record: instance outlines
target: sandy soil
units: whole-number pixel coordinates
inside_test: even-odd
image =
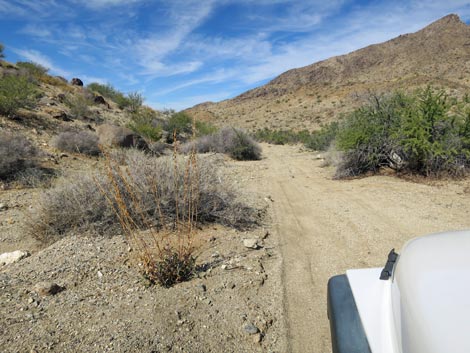
[[[27,247],[34,252],[32,256],[0,270],[0,352],[56,351],[61,352],[128,352],[331,352],[329,326],[326,311],[326,287],[328,278],[351,268],[383,266],[390,248],[400,249],[408,239],[428,233],[456,229],[470,228],[469,213],[470,207],[469,180],[417,183],[384,175],[344,181],[332,180],[333,168],[323,166],[315,153],[303,151],[297,146],[273,146],[264,144],[263,149],[264,157],[262,161],[242,162],[227,161],[226,170],[236,184],[249,195],[245,199],[260,208],[267,206],[268,214],[263,225],[251,232],[240,232],[215,225],[204,230],[198,261],[209,265],[192,280],[169,289],[145,286],[135,266],[130,265],[128,244],[121,237],[101,238],[83,235],[64,239],[44,249],[31,239],[24,238],[20,225],[39,190],[0,190],[0,201],[9,207],[0,212],[0,253]],[[40,281],[53,281],[66,289],[53,296],[39,297],[32,288]],[[248,250],[242,243],[245,238],[262,238],[263,249]],[[260,333],[252,334],[250,324],[256,327]]]
[[[296,147],[264,145],[265,164],[262,175],[258,175],[256,185],[272,198],[275,233],[279,240],[283,261],[282,277],[284,296],[284,312],[286,316],[288,352],[330,352],[330,338],[326,307],[326,291],[328,278],[351,268],[380,267],[384,265],[389,251],[393,248],[399,249],[411,238],[433,232],[470,228],[470,196],[468,190],[469,181],[451,181],[428,184],[416,183],[388,176],[377,176],[345,181],[332,180],[333,168],[321,168],[323,162],[310,152],[302,152]]]

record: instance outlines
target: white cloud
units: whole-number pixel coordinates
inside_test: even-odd
[[[83,5],[93,9],[101,9],[110,7],[115,6],[131,5],[143,1],[141,0],[79,0],[75,2],[77,2]]]
[[[178,49],[187,36],[207,18],[213,9],[213,1],[200,1],[190,0],[186,1],[174,0],[167,4],[168,22],[169,29],[163,33],[138,40],[134,47],[139,63],[144,69],[142,73],[148,75],[161,75],[166,76],[174,72],[175,74],[192,72],[198,69],[202,64],[194,60],[185,63],[179,64],[185,67],[181,70],[175,70],[175,65],[166,65],[163,60]]]
[[[24,28],[20,30],[20,33],[33,36],[36,37],[44,38],[48,38],[52,36],[52,31],[48,27],[36,24],[27,24]]]

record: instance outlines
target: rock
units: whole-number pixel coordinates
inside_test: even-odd
[[[200,284],[196,285],[196,288],[202,292],[206,292],[207,289],[205,285],[203,284]]]
[[[0,257],[0,266],[8,265],[19,261],[31,255],[28,251],[21,250],[17,250],[15,251],[1,254]]]
[[[258,244],[258,239],[252,238],[254,239],[245,239],[243,240],[243,244],[246,248],[257,249],[260,247],[259,242]]]
[[[57,95],[57,99],[61,102],[63,102],[61,103],[65,102],[66,98],[66,95],[62,93],[61,93]]]
[[[33,288],[33,291],[42,296],[54,295],[64,290],[65,288],[58,285],[58,284],[51,282],[46,282],[48,281],[44,282],[40,282],[36,284]]]
[[[131,130],[127,128],[113,125],[109,124],[104,124],[96,127],[96,132],[99,138],[99,143],[104,146],[121,147],[136,147],[142,149],[148,149],[148,145],[141,137]]]
[[[257,333],[253,335],[253,342],[256,343],[260,343],[262,339],[262,337],[260,333]]]
[[[259,329],[254,325],[251,323],[249,323],[244,326],[244,331],[249,334],[252,335],[259,333]]]
[[[2,203],[0,203],[0,211],[7,210],[8,208],[8,206],[6,204]]]
[[[66,122],[73,121],[66,113],[62,111],[57,113],[52,116],[54,119],[61,120]]]
[[[94,103],[98,104],[107,105],[109,104],[105,101],[105,100],[103,96],[99,95],[94,97]]]
[[[83,86],[83,81],[81,79],[77,78],[72,78],[71,83],[73,85],[79,86]]]

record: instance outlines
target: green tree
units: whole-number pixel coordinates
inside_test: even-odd
[[[4,45],[0,43],[0,59],[4,58],[5,57],[4,52]]]

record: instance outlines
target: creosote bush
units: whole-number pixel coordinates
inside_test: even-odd
[[[15,176],[29,168],[35,167],[37,164],[37,157],[39,153],[36,147],[33,146],[24,136],[7,132],[0,132],[0,179],[7,179],[15,178]]]
[[[132,92],[126,95],[113,87],[110,83],[104,84],[94,82],[87,85],[88,89],[114,101],[121,110],[126,108],[131,112],[137,112],[142,105],[143,101],[143,97],[140,93],[136,92]]]
[[[52,139],[51,144],[54,147],[60,150],[75,153],[79,153],[88,155],[95,156],[100,154],[100,150],[97,135],[93,133],[86,131],[66,131],[59,134]]]
[[[261,159],[261,147],[243,130],[227,127],[222,129],[217,133],[210,135],[204,136],[182,146],[182,152],[185,153],[191,152],[193,149],[199,153],[215,152],[228,154],[233,158],[237,160],[257,160]]]
[[[73,94],[68,94],[65,101],[66,105],[70,108],[70,115],[75,118],[79,119],[88,118],[93,118],[94,112],[89,108],[94,105],[93,96],[89,91],[86,91]]]
[[[49,69],[37,63],[33,62],[21,62],[21,61],[16,63],[16,66],[23,70],[29,75],[37,79],[39,79],[43,76],[48,74]]]
[[[4,75],[6,76],[0,77],[0,114],[8,116],[13,116],[21,108],[30,108],[34,107],[38,99],[38,92],[34,84],[32,84],[28,78],[24,76]]]
[[[470,165],[470,107],[466,101],[449,98],[444,91],[435,90],[429,87],[412,94],[396,93],[392,95],[380,97],[372,96],[370,103],[354,111],[340,125],[336,138],[336,146],[343,154],[336,173],[337,178],[353,176],[376,171],[383,167],[390,167],[398,171],[429,176],[439,176],[443,175],[460,176],[466,173]]]
[[[162,123],[158,116],[156,111],[148,107],[140,107],[137,111],[130,113],[131,121],[128,125],[129,128],[138,134],[147,139],[153,141],[159,141],[162,137]]]

